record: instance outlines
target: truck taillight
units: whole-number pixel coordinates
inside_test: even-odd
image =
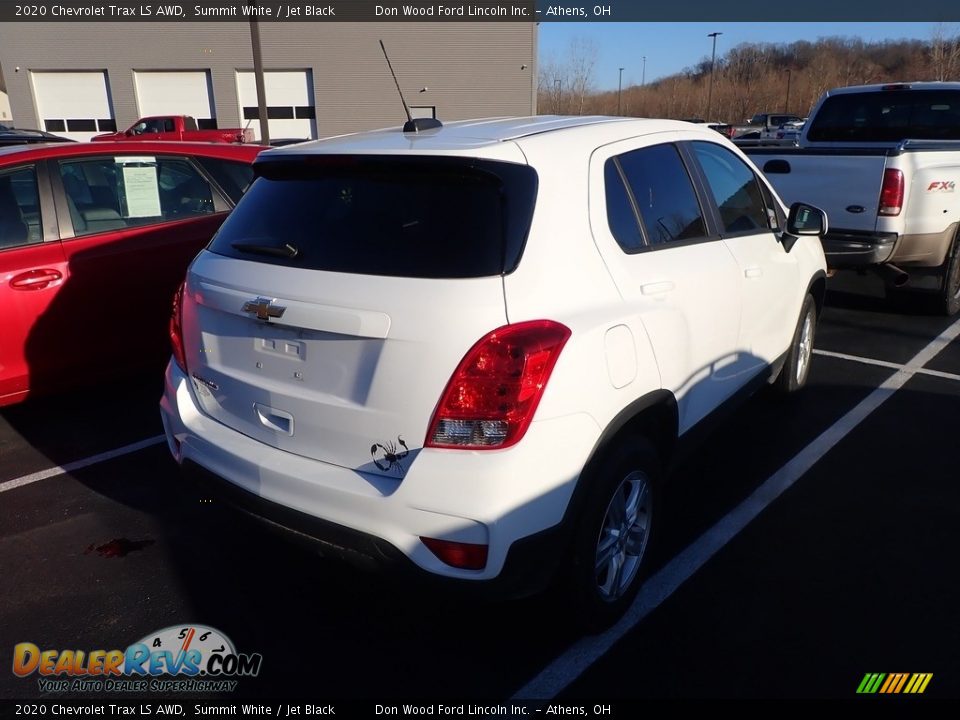
[[[171,315],[169,323],[169,336],[174,360],[183,372],[187,372],[186,368],[185,351],[183,342],[182,327],[182,309],[185,284],[181,283],[174,295],[173,299]]]
[[[895,216],[899,215],[902,209],[904,194],[904,177],[902,171],[895,169],[886,169],[884,172],[881,190],[878,214],[885,216]]]
[[[571,333],[565,325],[549,320],[537,320],[508,325],[488,333],[467,352],[449,381],[431,421],[424,447],[471,449],[497,449],[511,446],[520,440],[528,428],[561,351]]]

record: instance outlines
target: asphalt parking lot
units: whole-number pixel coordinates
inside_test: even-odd
[[[578,637],[563,602],[550,596],[496,604],[404,586],[320,558],[271,534],[206,499],[180,476],[160,437],[158,377],[136,378],[0,410],[0,698],[41,698],[36,678],[19,679],[10,672],[13,644],[28,641],[47,648],[114,648],[171,625],[199,623],[219,628],[241,649],[264,655],[260,676],[241,680],[236,697],[498,699],[529,697],[603,702],[639,698],[854,698],[865,673],[933,673],[922,698],[960,698],[960,578],[955,567],[960,545],[960,492],[956,442],[960,400],[960,320],[937,317],[913,300],[887,300],[873,277],[832,279],[809,386],[787,402],[762,393],[752,398],[672,474],[662,506],[654,572],[627,618],[605,635]]]

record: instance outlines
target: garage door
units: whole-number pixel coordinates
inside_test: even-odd
[[[264,73],[269,133],[272,139],[289,138],[309,139],[317,137],[312,71],[268,71]],[[237,72],[238,94],[244,123],[250,122],[250,126],[259,140],[259,128],[256,91],[254,73],[249,71]]]
[[[0,124],[5,124],[9,125],[12,124],[12,116],[8,97],[6,93],[0,91]]]
[[[158,115],[188,115],[196,118],[201,129],[216,129],[215,110],[210,76],[208,71],[136,71],[135,80],[139,117]]]
[[[106,71],[87,72],[31,72],[38,114],[43,130],[76,140],[86,140],[99,133],[116,131],[116,124],[110,99]]]

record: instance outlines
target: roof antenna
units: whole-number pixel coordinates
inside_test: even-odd
[[[402,102],[407,119],[403,126],[403,133],[418,133],[422,130],[438,128],[442,127],[442,123],[435,118],[413,118],[404,97],[383,42],[381,38],[379,42]]]

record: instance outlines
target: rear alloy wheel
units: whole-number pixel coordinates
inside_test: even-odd
[[[942,281],[942,287],[939,300],[940,311],[949,317],[960,311],[960,231],[952,244],[950,253],[943,266]]]
[[[609,451],[584,481],[592,483],[577,533],[572,559],[572,590],[581,613],[579,618],[588,629],[595,630],[605,627],[621,616],[636,594],[646,574],[653,529],[654,510],[659,476],[659,464],[654,449],[645,439],[634,439],[620,443]]]
[[[793,393],[800,389],[806,384],[812,360],[817,318],[816,305],[812,296],[808,294],[802,306],[800,316],[790,349],[775,384],[776,389],[783,394]]]
[[[595,573],[598,593],[605,602],[617,602],[625,593],[637,577],[650,536],[652,510],[651,503],[650,478],[641,471],[633,471],[622,480],[609,502],[596,544],[595,557]]]

